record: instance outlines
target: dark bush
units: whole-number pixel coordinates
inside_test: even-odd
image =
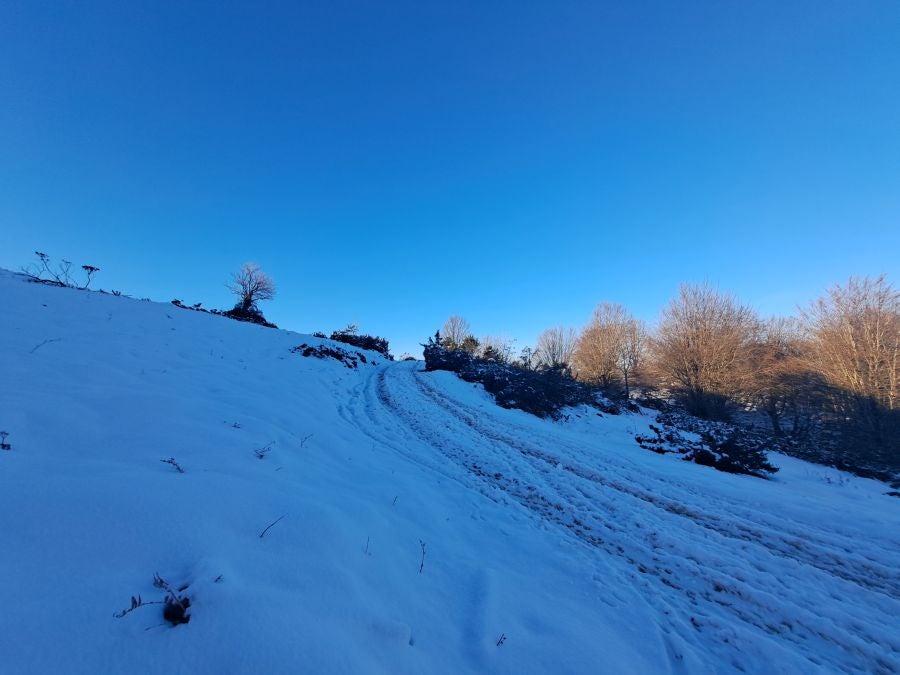
[[[311,346],[304,343],[296,347],[291,348],[291,353],[299,353],[304,357],[313,357],[321,359],[330,358],[340,361],[346,366],[353,369],[357,368],[359,363],[368,364],[369,362],[364,353],[358,352],[352,353],[341,348],[337,348],[326,345]],[[372,365],[376,365],[373,360]]]
[[[724,472],[740,474],[746,474],[762,477],[766,474],[774,474],[779,470],[769,462],[764,444],[754,442],[751,438],[742,438],[737,431],[723,440],[719,440],[710,434],[704,435],[703,442],[707,448],[696,449],[685,456],[685,460],[710,466]]]
[[[252,308],[248,310],[244,310],[240,305],[236,305],[233,309],[225,311],[214,309],[206,309],[202,307],[202,303],[196,303],[190,306],[186,305],[179,299],[174,299],[170,302],[178,308],[227,317],[235,320],[253,323],[272,328],[278,328],[275,324],[268,322],[257,308]]]
[[[770,449],[768,437],[761,435],[754,435],[728,425],[697,421],[704,427],[699,431],[700,441],[687,439],[682,435],[683,431],[697,433],[696,425],[684,425],[692,428],[677,428],[671,424],[672,417],[664,414],[657,417],[663,428],[650,424],[651,435],[636,435],[635,439],[640,447],[661,454],[674,453],[681,454],[685,460],[711,467],[724,472],[764,477],[779,470],[768,461],[766,451]]]
[[[588,405],[616,415],[618,409],[606,402],[595,388],[585,383],[577,381],[560,372],[528,370],[516,365],[479,358],[462,349],[445,349],[439,335],[435,335],[424,347],[425,371],[444,370],[456,373],[464,381],[481,383],[501,407],[519,409],[537,416],[558,419],[563,408],[569,406]]]
[[[362,349],[378,352],[390,360],[394,359],[390,353],[388,340],[381,337],[358,333],[356,326],[351,325],[341,331],[335,331],[331,334],[330,339]]]
[[[245,308],[238,303],[230,310],[222,312],[222,315],[232,319],[256,324],[272,328],[278,328],[275,324],[267,321],[261,312],[255,307]]]

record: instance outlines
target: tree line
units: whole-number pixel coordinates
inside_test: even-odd
[[[559,326],[542,331],[535,344],[513,355],[513,340],[494,336],[475,338],[466,319],[450,316],[441,331],[445,348],[463,350],[481,358],[515,364],[524,369],[553,371],[598,386],[609,398],[669,401],[701,419],[748,423],[780,439],[799,453],[842,464],[900,472],[900,295],[886,277],[851,278],[847,283],[834,286],[796,316],[764,318],[734,296],[707,285],[683,284],[661,313],[656,326],[647,326],[620,303],[599,303],[587,324],[579,330]]]

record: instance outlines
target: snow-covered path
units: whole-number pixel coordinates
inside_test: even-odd
[[[826,511],[810,509],[799,494],[800,508],[785,508],[785,486],[746,477],[724,476],[689,465],[683,472],[652,471],[656,457],[635,457],[606,449],[591,428],[601,426],[585,412],[587,424],[569,426],[533,420],[520,413],[500,409],[469,392],[473,385],[451,381],[446,373],[424,373],[418,363],[400,363],[372,374],[350,420],[395,450],[494,499],[528,510],[539,524],[551,524],[594,551],[607,582],[611,567],[620,582],[638,587],[665,619],[666,628],[699,651],[712,650],[737,668],[786,670],[820,667],[892,671],[900,662],[900,577],[896,567],[899,533],[860,520],[861,513],[843,524],[840,503]],[[396,427],[396,420],[411,438],[383,432]],[[423,452],[413,439],[423,443],[431,452]]]
[[[253,326],[151,302],[35,285],[0,270],[5,325],[0,334],[0,424],[13,448],[0,456],[0,673],[155,673],[436,672],[697,673],[900,672],[900,500],[883,495],[886,486],[785,457],[774,458],[782,470],[773,481],[724,474],[639,449],[632,438],[653,421],[645,415],[602,416],[576,409],[565,422],[551,422],[497,407],[482,389],[443,372],[423,373],[419,362],[386,363],[374,354],[356,369],[290,351],[317,338]],[[173,628],[163,624],[158,605],[147,605],[116,619],[134,594],[158,603],[153,572],[184,588],[191,600],[191,623]],[[185,467],[183,475],[162,460],[171,457]]]

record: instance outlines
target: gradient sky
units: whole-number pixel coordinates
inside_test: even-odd
[[[255,260],[276,279],[280,295],[262,309],[285,329],[329,331],[351,322],[390,339],[395,353],[411,350],[454,312],[467,316],[477,334],[509,334],[522,346],[551,324],[581,326],[601,299],[621,302],[651,321],[682,281],[709,281],[767,314],[791,312],[847,276],[884,273],[900,284],[900,1],[790,2],[260,2],[50,2],[6,0],[0,4],[0,266],[18,270],[38,250],[102,268],[97,285],[143,297],[229,307],[224,281],[245,260]]]

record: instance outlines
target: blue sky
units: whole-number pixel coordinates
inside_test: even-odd
[[[280,296],[263,308],[278,325],[303,331],[330,330],[351,322],[390,339],[395,352],[411,350],[453,313],[464,314],[478,334],[509,334],[522,346],[548,325],[583,325],[599,300],[619,301],[650,321],[683,281],[710,281],[766,313],[787,313],[850,275],[887,273],[896,285],[900,275],[900,2],[852,2],[241,3],[7,2],[0,5],[0,266],[17,269],[37,250],[102,267],[97,283],[142,297],[229,306],[224,281],[245,260],[255,260],[275,278]]]

